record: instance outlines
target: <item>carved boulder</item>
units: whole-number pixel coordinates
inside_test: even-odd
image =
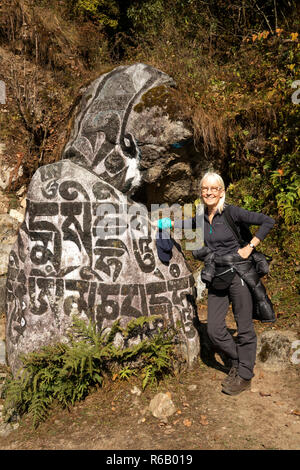
[[[180,321],[179,347],[188,365],[199,355],[199,337],[194,324],[196,319],[194,278],[181,252],[179,244],[175,243],[170,261],[165,264],[158,259],[155,239],[156,231],[144,206],[133,201],[130,196],[139,187],[141,178],[139,170],[141,151],[128,125],[134,105],[138,104],[145,92],[155,86],[173,82],[163,73],[141,63],[126,67],[120,67],[96,80],[85,91],[75,119],[72,133],[59,162],[39,168],[33,177],[28,190],[25,219],[19,230],[18,238],[10,254],[6,290],[6,340],[7,362],[15,373],[21,364],[20,354],[31,352],[51,343],[64,341],[74,313],[95,323],[99,329],[109,329],[114,321],[119,320],[124,326],[130,319],[157,314],[162,318],[160,325],[177,325]]]

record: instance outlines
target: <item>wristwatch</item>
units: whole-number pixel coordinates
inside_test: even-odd
[[[253,250],[255,247],[250,241],[249,245]]]

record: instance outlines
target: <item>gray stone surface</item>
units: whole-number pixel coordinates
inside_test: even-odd
[[[0,341],[0,364],[4,364],[5,366],[6,362],[6,351],[5,342],[1,340]]]
[[[8,188],[11,178],[11,173],[13,172],[13,168],[5,161],[5,154],[6,148],[5,144],[0,142],[0,190],[5,190]],[[23,173],[23,169],[20,165],[17,175],[13,175],[12,180],[13,181],[15,181],[16,177],[21,177]]]
[[[181,326],[178,337],[179,349],[189,365],[199,354],[199,337],[193,323],[196,319],[194,279],[177,243],[174,247],[172,258],[168,264],[161,263],[157,255],[155,240],[156,233],[145,207],[134,203],[130,197],[141,182],[139,169],[140,153],[135,136],[130,132],[129,123],[134,106],[151,87],[173,82],[168,76],[157,70],[141,64],[128,67],[121,67],[93,82],[84,95],[76,118],[72,135],[63,153],[63,159],[59,162],[39,168],[33,177],[28,190],[25,219],[19,230],[18,238],[10,254],[7,287],[6,345],[9,364],[14,372],[19,366],[19,355],[38,349],[42,346],[57,341],[64,341],[74,313],[85,319],[91,319],[100,329],[109,329],[114,321],[118,320],[125,325],[129,320],[140,316],[159,315],[160,319],[150,324],[151,331],[160,326]]]
[[[9,255],[13,245],[17,238],[18,229],[21,224],[15,219],[7,214],[0,214],[0,276],[4,276],[7,272]]]
[[[5,313],[5,307],[6,289],[6,276],[1,276],[0,279],[0,316]],[[1,340],[1,336],[0,338]]]
[[[134,177],[130,187],[136,189],[142,184],[139,194],[141,201],[149,204],[162,202],[182,203],[199,197],[199,184],[203,171],[207,169],[209,162],[201,150],[195,149],[193,142],[193,132],[184,119],[180,110],[174,94],[175,81],[163,72],[142,64],[137,64],[131,67],[120,67],[94,81],[87,89],[77,110],[74,127],[70,139],[63,152],[63,158],[69,158],[92,169],[103,179],[122,191],[128,193],[124,177]],[[119,166],[120,156],[136,155],[129,163],[126,158],[116,174],[112,171],[115,165]],[[97,137],[94,142],[89,136],[94,135],[97,129]],[[104,144],[107,157],[103,159],[103,148]],[[103,145],[102,141],[104,133],[107,137]],[[138,160],[139,174],[135,171]]]
[[[277,331],[273,330],[267,330],[261,334],[261,335],[258,339],[257,358],[260,363],[260,365],[267,369],[275,371],[280,370],[289,366],[291,362],[290,362],[292,351],[291,347],[296,336],[289,334],[285,334],[282,332],[278,333]]]

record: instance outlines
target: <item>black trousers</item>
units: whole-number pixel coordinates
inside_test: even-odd
[[[247,286],[241,278],[236,274],[228,288],[224,290],[216,290],[212,288],[208,288],[208,315],[207,322],[208,334],[212,342],[218,349],[224,353],[238,365],[238,372],[241,378],[248,380],[254,376],[253,372],[256,356],[257,340],[252,318],[252,296]],[[234,316],[237,326],[237,344],[226,327],[226,317],[230,302],[232,302],[232,307]]]

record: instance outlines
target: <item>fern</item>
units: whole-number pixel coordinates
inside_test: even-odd
[[[128,366],[127,364],[126,366],[119,371],[119,374],[118,374],[121,379],[125,379],[127,380],[133,375],[137,375],[136,371]]]
[[[174,354],[174,331],[160,331],[152,335],[148,325],[159,320],[158,316],[139,318],[129,322],[126,328],[121,328],[118,320],[113,324],[109,333],[97,332],[95,324],[87,323],[78,317],[74,317],[68,344],[62,343],[42,348],[39,352],[34,352],[22,357],[23,368],[15,379],[11,378],[7,380],[4,388],[6,419],[10,420],[14,412],[20,414],[29,413],[32,417],[33,424],[35,428],[40,422],[45,420],[51,407],[55,402],[64,407],[68,407],[85,398],[93,388],[102,385],[104,380],[111,375],[114,370],[118,370],[117,377],[128,380],[132,375],[143,377],[142,388],[156,384],[165,375],[172,372],[172,362]],[[142,340],[137,344],[121,348],[114,345],[115,335],[121,332],[126,342],[131,338],[142,336],[146,333],[151,337]]]
[[[33,393],[32,398],[28,407],[28,412],[32,415],[33,423],[34,427],[38,427],[37,426],[40,422],[45,421],[48,413],[48,410],[53,401],[53,397],[46,396],[42,393]]]
[[[146,366],[144,369],[144,378],[142,384],[143,390],[147,386],[149,382],[152,384],[153,384],[153,375],[152,367],[150,366]],[[150,381],[151,376],[152,378]]]

